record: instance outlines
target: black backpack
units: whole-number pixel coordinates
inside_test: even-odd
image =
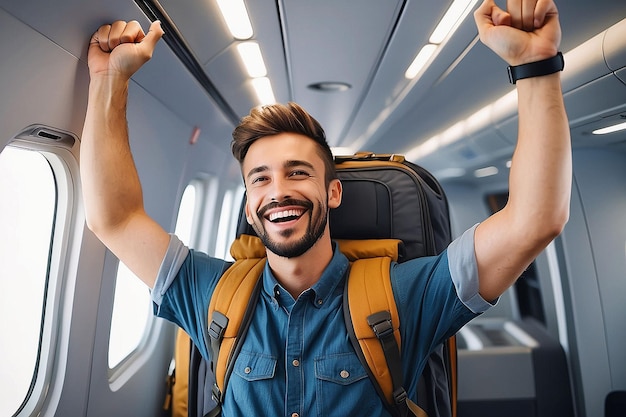
[[[397,251],[397,261],[401,262],[418,257],[440,254],[451,241],[451,236],[447,198],[438,181],[426,170],[405,160],[401,155],[358,153],[354,155],[336,157],[337,174],[343,185],[343,197],[341,206],[331,211],[330,220],[331,237],[336,240],[397,239],[401,242]],[[410,412],[404,404],[388,406],[389,410],[398,415],[419,415],[424,412],[428,417],[456,417],[456,338],[452,336],[432,353],[420,378],[418,386],[418,405],[420,410]],[[201,356],[197,348],[187,342],[180,357],[185,358],[189,351],[188,400],[188,416],[217,416],[220,410],[217,399],[220,395],[212,370],[215,366],[206,362]],[[398,352],[384,352],[392,376],[394,388],[398,393],[395,401],[402,401],[402,369]],[[237,236],[247,235],[254,236],[254,232],[248,224],[243,209],[240,213]],[[250,317],[257,300],[252,296],[237,340],[241,342],[245,337],[245,317]],[[388,401],[370,370],[370,377],[384,401]],[[219,348],[220,338],[215,336],[214,351]],[[360,347],[353,337],[353,344],[359,357]],[[346,324],[350,334],[352,323],[346,317]],[[178,371],[175,379],[187,378]],[[218,324],[214,329],[208,329],[210,334],[220,327]],[[366,361],[362,359],[365,368],[369,369]],[[174,404],[184,402],[180,397]],[[209,323],[216,323],[210,316]]]

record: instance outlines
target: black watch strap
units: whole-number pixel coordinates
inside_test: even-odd
[[[541,76],[551,74],[557,72],[562,71],[564,67],[564,59],[562,53],[558,52],[556,56],[543,60],[516,66],[508,66],[507,69],[510,83],[515,85],[517,80],[527,78]]]

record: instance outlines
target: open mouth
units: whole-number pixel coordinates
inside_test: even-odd
[[[304,209],[290,209],[287,210],[270,213],[267,217],[268,220],[273,223],[279,223],[286,222],[299,219],[303,215],[305,211]]]

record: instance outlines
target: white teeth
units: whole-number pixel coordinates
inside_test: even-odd
[[[299,210],[293,209],[291,210],[286,210],[284,211],[271,213],[269,216],[269,220],[271,221],[275,221],[277,219],[288,217],[296,217],[300,216],[303,212],[303,210]]]

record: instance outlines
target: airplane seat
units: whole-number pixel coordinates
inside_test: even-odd
[[[608,394],[605,400],[605,417],[619,417],[623,416],[626,409],[626,391],[613,391]]]
[[[344,200],[339,208],[331,210],[329,221],[332,239],[344,239],[348,240],[369,239],[380,239],[397,238],[389,233],[391,229],[386,222],[373,222],[367,210],[358,210],[360,204],[365,204],[366,208],[369,203],[370,194],[366,197],[367,203],[360,202],[355,205],[347,202],[345,196],[346,190],[350,190],[353,184],[348,182],[344,186]],[[245,202],[245,196],[239,214],[238,222],[236,232],[236,238],[243,234],[257,236],[256,232],[247,221],[244,208]],[[378,214],[377,219],[391,219],[391,214],[387,211],[386,213]],[[399,256],[400,262],[405,255],[405,248],[401,244]],[[380,209],[382,205],[375,205]]]
[[[552,337],[541,323],[534,319],[511,320],[501,318],[476,319],[464,327],[456,337],[459,342],[458,359],[458,417],[478,416],[493,417],[505,415],[509,417],[531,417],[574,416],[568,363],[563,349],[559,342]]]

